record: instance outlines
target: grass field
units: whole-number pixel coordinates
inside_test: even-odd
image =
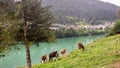
[[[57,61],[46,62],[41,64],[36,64],[31,67],[34,68],[110,68],[109,65],[110,64],[117,62],[120,62],[120,35],[115,35],[117,36],[105,37],[104,38],[94,41],[95,42],[88,44],[89,45],[85,46],[85,50],[75,50],[72,52],[66,57],[59,57]],[[108,66],[109,67],[104,67],[104,66]],[[25,67],[21,67],[19,68],[23,68]]]

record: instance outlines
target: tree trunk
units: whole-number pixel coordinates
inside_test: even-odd
[[[31,66],[31,62],[30,51],[29,44],[29,40],[27,38],[27,16],[25,16],[25,13],[28,12],[24,9],[28,9],[24,7],[27,6],[25,4],[27,0],[22,0],[23,13],[23,17],[24,25],[24,30],[23,28],[24,32],[24,41],[26,49],[26,56],[27,64],[27,68],[31,68],[32,64]],[[30,4],[30,0],[28,0],[29,5]],[[30,9],[28,5],[27,7]]]
[[[27,39],[27,22],[25,16],[24,19],[24,39],[26,50],[26,56],[27,64],[27,68],[31,68],[32,64],[31,66],[31,63],[30,50],[29,45],[29,41]]]
[[[26,53],[27,66],[29,68],[31,68],[31,59],[30,54],[29,41],[27,39],[27,25],[25,25],[24,32],[25,43]]]
[[[27,66],[29,68],[31,68],[31,59],[30,54],[29,41],[27,39],[27,22],[25,20],[24,31],[24,38],[26,50],[26,54]]]
[[[26,49],[26,54],[27,66],[29,68],[31,68],[31,60],[30,53],[30,49],[28,44],[25,45]]]

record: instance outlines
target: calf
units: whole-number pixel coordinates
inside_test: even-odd
[[[41,57],[42,63],[46,61],[47,59],[47,55],[44,55]]]
[[[78,43],[78,49],[84,49],[84,47],[82,43]]]
[[[65,54],[66,52],[66,48],[63,48],[61,51],[61,55]]]

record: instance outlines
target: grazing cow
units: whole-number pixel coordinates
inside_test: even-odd
[[[41,60],[42,63],[46,61],[47,59],[47,55],[43,55],[41,58],[42,62]]]
[[[61,51],[61,55],[64,55],[66,52],[66,48],[63,48]]]
[[[84,47],[82,43],[78,43],[78,49],[84,49]]]
[[[56,51],[54,51],[50,53],[49,56],[49,61],[52,60],[53,57],[57,57],[56,58],[58,57],[58,52]]]

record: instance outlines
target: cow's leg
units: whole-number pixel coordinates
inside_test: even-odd
[[[49,61],[52,60],[52,57],[49,57]]]

